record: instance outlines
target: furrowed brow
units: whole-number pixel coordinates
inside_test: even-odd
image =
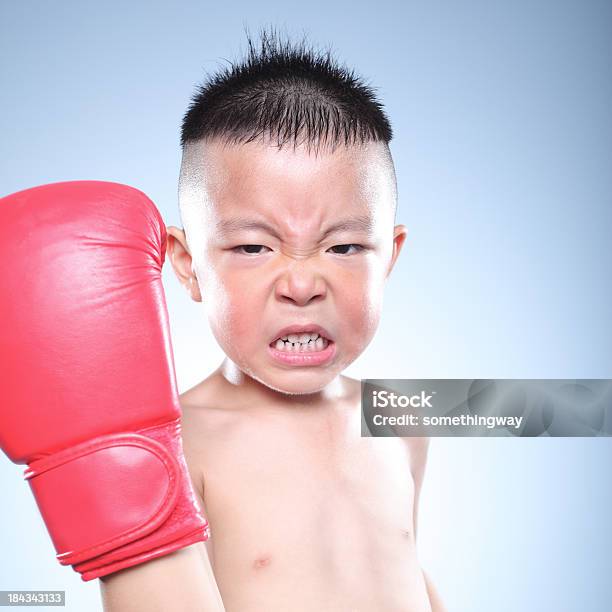
[[[235,232],[250,230],[260,230],[280,239],[275,229],[267,223],[259,220],[242,217],[237,217],[218,221],[215,227],[219,236],[224,237]],[[373,219],[367,215],[363,215],[344,219],[328,227],[323,233],[321,238],[323,239],[332,234],[342,232],[362,232],[368,234],[372,234],[374,227]]]
[[[237,218],[226,219],[218,221],[216,225],[217,232],[220,236],[224,237],[235,232],[250,230],[262,230],[277,238],[279,238],[274,228],[268,224],[262,221],[241,217],[235,217]]]
[[[340,221],[332,225],[323,232],[323,239],[333,233],[346,232],[363,232],[367,234],[372,234],[374,227],[373,219],[367,215],[361,216],[351,217]]]

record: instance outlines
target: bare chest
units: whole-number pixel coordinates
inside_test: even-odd
[[[404,441],[392,438],[361,438],[358,423],[328,423],[307,423],[304,428],[276,427],[247,428],[213,452],[206,452],[201,468],[205,478],[205,502],[209,520],[217,541],[231,542],[240,535],[242,550],[256,558],[265,557],[267,548],[290,551],[305,548],[313,551],[313,543],[318,542],[320,550],[312,553],[329,557],[348,548],[362,547],[370,558],[391,542],[400,546],[413,539],[414,484],[411,476],[409,456]]]

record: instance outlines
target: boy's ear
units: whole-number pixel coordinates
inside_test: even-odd
[[[187,243],[185,234],[183,230],[173,226],[167,226],[167,241],[166,252],[176,275],[179,281],[187,290],[194,301],[198,302],[202,301],[201,293],[197,279],[192,267],[192,258]]]
[[[392,270],[398,257],[403,245],[407,235],[407,228],[403,225],[396,225],[394,229],[393,246],[393,250],[390,262],[387,270],[386,277],[388,277]]]

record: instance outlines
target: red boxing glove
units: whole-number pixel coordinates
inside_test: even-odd
[[[2,287],[0,325],[4,397],[0,414],[0,446],[14,463],[28,463],[25,473],[62,564],[71,564],[87,581],[159,557],[208,537],[207,522],[200,514],[183,455],[180,434],[180,414],[167,313],[161,278],[166,242],[165,226],[153,203],[142,192],[121,184],[95,181],[75,181],[35,187],[0,199],[0,251]]]

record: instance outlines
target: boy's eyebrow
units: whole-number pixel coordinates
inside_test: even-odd
[[[224,219],[217,222],[216,228],[219,235],[224,236],[233,232],[244,230],[261,230],[266,232],[278,239],[280,239],[275,229],[270,225],[264,221],[242,217],[236,217],[228,219]],[[344,219],[337,222],[328,227],[322,234],[322,239],[334,233],[344,231],[361,231],[368,234],[372,232],[374,225],[372,218],[368,215],[362,215]]]
[[[373,232],[374,224],[370,215],[361,215],[358,216],[347,218],[336,223],[327,228],[323,233],[323,238],[333,233],[347,231],[363,232],[369,234]]]
[[[251,230],[262,230],[272,235],[277,238],[279,238],[274,228],[265,222],[244,217],[236,217],[228,219],[224,219],[217,222],[216,227],[217,232],[221,237],[238,231]]]

